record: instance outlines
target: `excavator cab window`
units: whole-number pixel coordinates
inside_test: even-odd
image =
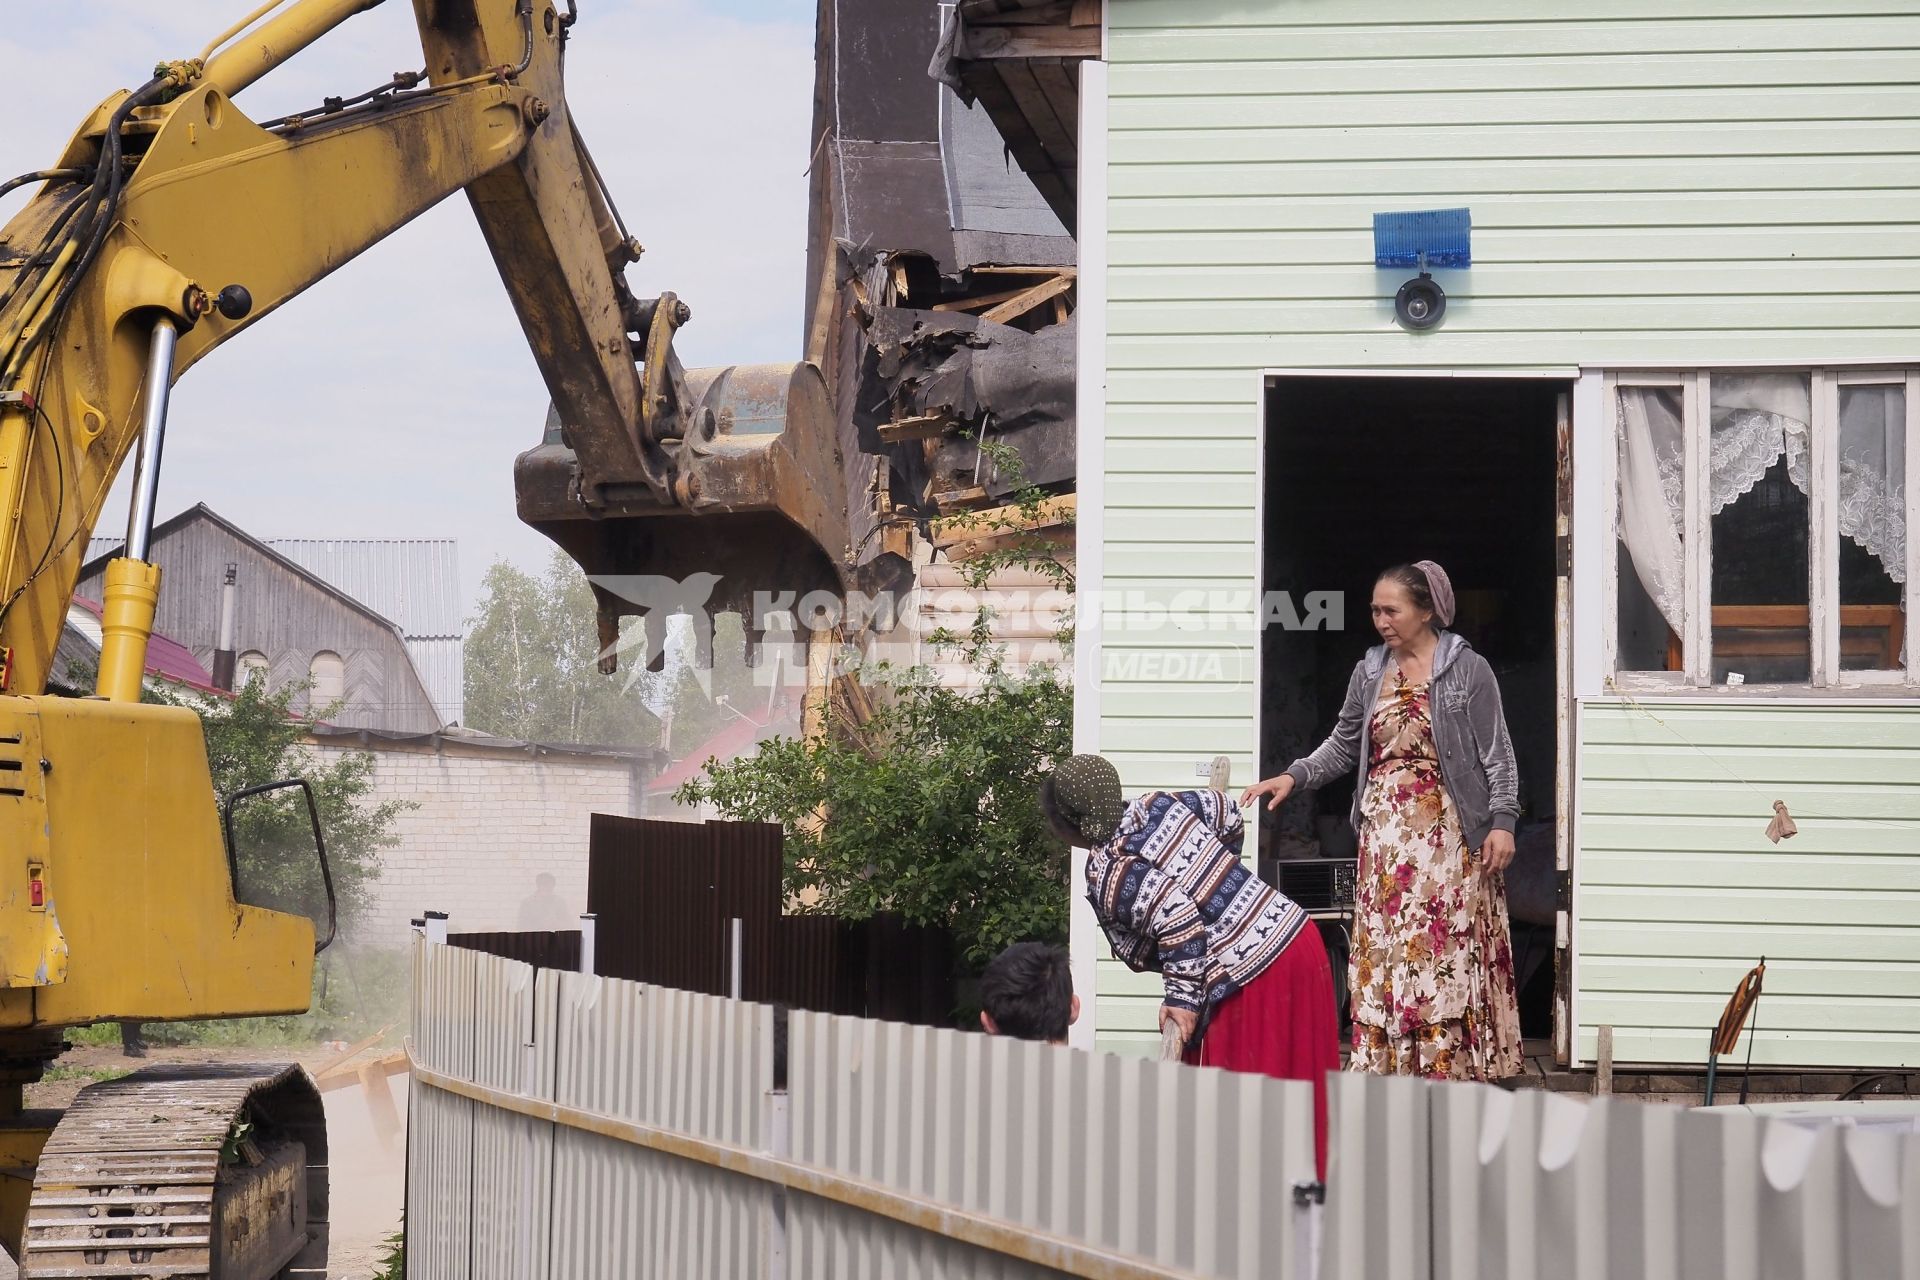
[[[222,819],[234,896],[239,903],[316,916],[311,881],[301,868],[317,864],[324,901],[324,934],[316,918],[316,956],[332,944],[337,932],[337,897],[314,791],[307,779],[292,778],[242,789],[227,796],[222,805]],[[298,822],[299,808],[278,802],[275,793],[295,788],[302,792],[307,821],[304,828]],[[240,852],[243,839],[252,856],[255,883],[247,884],[242,876]],[[236,812],[243,817],[243,835],[236,836]],[[308,850],[303,836],[310,836],[312,861],[305,856]]]

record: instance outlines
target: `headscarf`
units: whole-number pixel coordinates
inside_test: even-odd
[[[1455,615],[1455,594],[1448,574],[1438,563],[1431,560],[1420,560],[1413,566],[1423,573],[1427,581],[1433,605],[1433,619],[1436,629],[1449,626]]]
[[[1125,811],[1125,803],[1120,779],[1114,764],[1098,754],[1078,754],[1063,761],[1053,770],[1052,779],[1054,799],[1061,814],[1093,848],[1103,845],[1112,837]]]

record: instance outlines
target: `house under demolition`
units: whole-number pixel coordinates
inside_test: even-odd
[[[826,377],[839,427],[853,562],[891,566],[864,581],[964,598],[965,587],[953,569],[930,560],[959,561],[1014,526],[1009,497],[1024,486],[1037,486],[1056,497],[1017,519],[1022,533],[1055,533],[1063,552],[1070,552],[1075,475],[1076,259],[1070,194],[1057,182],[1035,181],[1015,160],[984,105],[927,74],[941,37],[941,5],[897,0],[822,0],[819,11],[808,277],[816,289],[807,311],[806,351]],[[1049,619],[1009,615],[998,622],[1017,659],[1057,658]],[[1043,585],[1031,575],[1011,570],[992,585],[1017,589]],[[1053,67],[1054,79],[1071,78],[1065,63]]]
[[[1823,5],[1765,14],[1720,0],[1549,13],[1486,0],[1449,9],[1340,0],[1106,0],[1089,29],[1079,4],[961,0],[935,72],[980,100],[1042,192],[1070,201],[1078,235],[1077,578],[1081,591],[1130,591],[1162,612],[1196,587],[1244,602],[1185,630],[1123,611],[1084,619],[1076,636],[1077,746],[1115,758],[1130,789],[1193,785],[1216,753],[1231,757],[1233,786],[1276,773],[1331,726],[1351,664],[1372,640],[1363,602],[1381,566],[1431,556],[1448,565],[1460,594],[1459,626],[1501,675],[1527,807],[1512,897],[1517,963],[1534,974],[1522,1011],[1562,1063],[1698,1066],[1728,994],[1762,955],[1768,964],[1752,1059],[1774,1068],[1911,1068],[1920,1058],[1920,933],[1911,904],[1920,845],[1920,635],[1909,625],[1920,579],[1919,232],[1900,175],[1920,151],[1920,128],[1899,65],[1920,19]],[[1262,872],[1279,880],[1318,868],[1328,902],[1353,864],[1345,801],[1332,787],[1259,822]],[[1084,917],[1074,935],[1083,1042],[1151,1050],[1157,986],[1115,965]],[[1348,601],[1342,615],[1309,630],[1259,625],[1262,594],[1327,590]],[[1413,212],[1454,237],[1427,244],[1430,272],[1375,234]],[[1395,307],[1407,286],[1445,293],[1445,312]],[[1799,821],[1793,840],[1768,839],[1777,800]],[[1080,57],[1071,92],[1053,68]]]

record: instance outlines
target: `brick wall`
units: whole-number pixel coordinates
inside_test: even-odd
[[[376,743],[370,748],[375,760],[373,800],[407,800],[418,806],[400,814],[394,825],[400,842],[384,853],[382,874],[367,914],[351,925],[349,937],[368,946],[399,946],[405,941],[408,921],[429,909],[449,912],[456,932],[515,929],[521,903],[534,892],[535,877],[544,870],[556,876],[556,892],[573,914],[585,910],[590,816],[595,812],[634,816],[634,782],[631,764],[616,758],[544,755],[450,747],[437,751],[425,745]],[[358,747],[308,744],[311,751],[325,764]]]

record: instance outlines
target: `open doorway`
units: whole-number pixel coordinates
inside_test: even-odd
[[[1519,767],[1522,813],[1508,891],[1524,1035],[1533,1040],[1552,1036],[1556,807],[1556,543],[1557,407],[1569,384],[1545,379],[1287,376],[1268,380],[1263,458],[1263,589],[1302,601],[1308,592],[1338,592],[1343,603],[1313,631],[1270,626],[1262,631],[1260,714],[1261,776],[1271,776],[1318,745],[1335,723],[1354,663],[1377,641],[1367,611],[1375,576],[1389,565],[1432,558],[1446,567],[1457,591],[1456,629],[1487,659],[1498,677]],[[1336,885],[1322,928],[1336,952],[1345,939],[1337,925],[1340,889],[1350,896],[1351,874],[1327,873],[1356,857],[1350,778],[1261,817],[1262,874],[1281,887]]]

